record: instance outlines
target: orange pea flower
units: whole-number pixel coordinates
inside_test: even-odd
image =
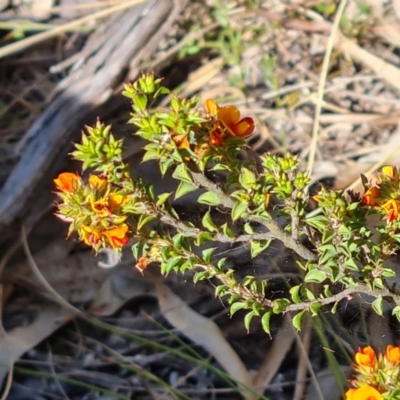
[[[359,348],[359,349],[355,356],[355,360],[359,367],[363,367],[369,369],[373,367],[374,367],[375,362],[376,358],[375,352],[371,346],[368,346],[363,348]]]
[[[377,198],[381,196],[381,194],[379,188],[375,187],[372,187],[366,191],[362,199],[363,204],[367,205],[368,206],[373,206],[371,207],[378,205],[378,203]]]
[[[102,233],[107,239],[111,247],[117,249],[121,248],[128,243],[129,240],[127,234],[129,228],[126,224],[122,224],[121,226],[105,231]]]
[[[97,245],[99,242],[101,238],[101,232],[98,231],[88,226],[82,226],[79,232],[82,239],[86,245],[90,246]]]
[[[206,111],[212,118],[217,118],[230,136],[237,137],[245,137],[251,134],[254,130],[254,122],[252,118],[248,117],[240,119],[240,112],[238,108],[234,106],[230,105],[220,107],[214,100],[208,99],[205,104]],[[211,140],[215,142],[217,146],[218,140],[220,138],[222,144],[223,135],[218,136],[214,129],[212,133]]]
[[[180,134],[182,135],[176,135],[172,136],[172,139],[176,144],[179,150],[187,148],[190,148],[190,144],[186,135]]]
[[[97,175],[95,175],[91,174],[88,180],[89,186],[93,189],[105,189],[107,185],[108,182],[106,178],[100,177]]]
[[[58,190],[62,191],[71,192],[72,192],[79,186],[80,182],[80,176],[75,173],[68,172],[64,172],[60,174],[59,174],[57,178],[53,180]]]
[[[364,385],[359,388],[355,389],[349,389],[346,393],[346,400],[383,400],[383,396],[374,388],[368,385]]]
[[[245,137],[251,134],[254,130],[254,121],[249,117],[244,118],[240,120],[240,113],[239,109],[233,106],[228,105],[220,108],[218,112],[218,116],[220,120],[224,126],[232,136],[239,137]]]
[[[392,345],[388,345],[385,353],[386,360],[393,364],[399,363],[400,361],[400,346],[395,347]]]
[[[205,108],[208,114],[213,117],[217,117],[218,115],[218,111],[220,108],[220,107],[215,101],[211,99],[207,99],[205,102]]]
[[[391,199],[384,203],[381,207],[386,213],[388,217],[388,221],[391,222],[399,216],[400,214],[399,209],[400,211],[400,206],[398,201],[394,199]]]

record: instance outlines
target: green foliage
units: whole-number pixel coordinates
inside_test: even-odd
[[[149,263],[158,263],[163,274],[191,272],[194,282],[209,280],[216,284],[216,295],[227,300],[231,315],[242,312],[246,329],[258,317],[265,332],[270,335],[271,315],[292,312],[294,328],[300,329],[305,315],[315,316],[327,311],[334,313],[340,301],[354,293],[362,293],[375,297],[371,307],[379,314],[383,314],[383,302],[388,299],[396,304],[392,314],[400,319],[400,301],[395,287],[389,285],[388,280],[395,274],[386,261],[398,248],[400,241],[400,178],[396,169],[387,167],[378,189],[368,187],[363,199],[323,188],[313,197],[320,209],[320,215],[307,216],[309,176],[301,170],[298,158],[288,153],[281,155],[264,154],[259,160],[243,160],[237,155],[246,148],[246,142],[236,132],[237,126],[229,125],[231,118],[223,119],[224,112],[236,112],[233,106],[224,109],[213,103],[205,110],[197,106],[197,98],[183,99],[170,93],[170,106],[166,109],[151,108],[154,101],[169,93],[152,74],[143,74],[135,83],[126,85],[124,93],[132,102],[131,122],[137,128],[136,135],[146,141],[144,160],[157,160],[162,174],[170,172],[178,187],[156,197],[152,185],[144,185],[140,179],[132,180],[122,159],[122,141],[114,139],[110,127],[99,122],[85,132],[73,155],[85,168],[94,168],[122,197],[119,223],[129,224],[128,238],[135,241],[132,250],[142,269]],[[269,281],[252,275],[241,277],[232,269],[228,251],[224,259],[218,250],[220,243],[234,244],[242,243],[254,258],[266,252],[273,241],[279,241],[297,255],[299,270],[303,275],[300,281],[288,284],[288,291],[271,297]],[[76,178],[79,184],[60,189],[59,215],[71,224],[70,231],[90,218],[90,212],[79,216],[79,199],[90,196],[80,179]],[[202,216],[199,221],[184,217],[175,210],[173,200],[197,191]],[[377,243],[367,219],[371,213],[382,214],[382,219],[373,229],[380,235]],[[111,204],[106,192],[103,202],[93,206],[92,213],[108,212]],[[94,231],[84,242],[92,243],[100,233]],[[217,222],[216,215],[225,217],[224,222]],[[115,248],[119,245],[116,237],[111,243]],[[218,177],[216,183],[210,176]]]

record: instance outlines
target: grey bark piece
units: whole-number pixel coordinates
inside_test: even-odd
[[[71,150],[71,142],[78,140],[83,122],[93,115],[98,106],[105,103],[124,78],[129,70],[129,76],[137,76],[139,63],[154,53],[159,43],[188,1],[160,0],[153,0],[115,15],[91,37],[83,50],[81,59],[77,61],[77,66],[57,87],[51,104],[36,121],[17,146],[16,152],[22,156],[0,192],[0,242],[4,242],[12,233],[11,225],[19,220],[27,220],[28,228],[36,223],[51,204],[55,197],[51,193],[51,181],[65,163],[67,152]]]

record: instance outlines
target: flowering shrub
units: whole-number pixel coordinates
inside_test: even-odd
[[[300,169],[297,157],[289,154],[277,155],[269,154],[250,159],[240,156],[247,147],[245,139],[254,132],[254,121],[249,117],[242,117],[238,109],[232,105],[220,106],[213,100],[207,100],[204,108],[197,105],[196,99],[184,99],[172,94],[151,74],[145,74],[132,84],[126,85],[124,94],[132,103],[131,123],[137,128],[135,134],[146,142],[143,161],[157,160],[162,174],[171,173],[178,183],[174,191],[155,195],[153,187],[131,177],[127,166],[122,159],[123,143],[112,135],[110,127],[100,123],[86,129],[72,156],[83,163],[83,171],[90,169],[92,173],[86,181],[78,173],[62,172],[55,181],[59,199],[57,216],[70,224],[69,235],[76,231],[81,241],[97,250],[107,246],[120,254],[122,247],[130,243],[139,269],[144,272],[149,263],[157,263],[163,273],[192,271],[195,282],[212,278],[217,283],[216,294],[227,299],[232,314],[242,309],[246,313],[244,323],[248,329],[253,317],[260,316],[264,331],[270,333],[270,315],[292,312],[294,326],[300,330],[303,314],[317,315],[321,309],[335,311],[340,301],[360,292],[374,297],[372,307],[380,315],[384,299],[394,303],[393,314],[400,318],[400,299],[397,289],[387,281],[396,274],[385,262],[397,251],[400,241],[400,177],[396,168],[386,165],[379,174],[377,185],[372,185],[364,177],[365,195],[329,190],[323,187],[313,198],[319,206],[320,214],[307,216],[309,175]],[[219,243],[232,244],[243,243],[255,258],[275,240],[280,241],[296,255],[299,268],[303,275],[301,282],[288,282],[289,292],[269,298],[266,294],[268,279],[247,275],[240,280],[216,250]],[[378,368],[390,376],[389,365],[398,358],[398,350],[390,349],[380,358],[368,347],[356,355],[359,377],[369,375]],[[209,208],[202,215],[201,223],[186,219],[175,210],[173,200],[200,189],[198,203]],[[347,396],[357,399],[367,390],[370,398],[381,398],[375,392],[384,393],[378,381],[361,378]],[[169,109],[151,109],[152,104],[164,95],[170,95]],[[217,209],[229,217],[224,224],[217,224],[211,211]],[[369,216],[378,215],[378,222],[369,226]]]
[[[356,376],[350,381],[354,388],[350,388],[346,393],[346,400],[380,400],[389,399],[396,400],[400,399],[400,347],[395,347],[389,344],[386,349],[385,353],[376,355],[372,347],[368,346],[362,349],[360,348],[355,356],[355,368]]]

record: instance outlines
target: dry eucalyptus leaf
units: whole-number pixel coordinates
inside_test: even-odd
[[[176,295],[165,285],[152,276],[151,278],[153,282],[157,292],[160,308],[164,316],[168,321],[172,325],[196,344],[206,349],[221,365],[229,374],[232,378],[250,388],[254,389],[251,376],[239,357],[226,340],[218,326],[211,320],[199,314],[192,309]],[[256,393],[244,390],[243,394],[246,399],[254,399],[258,398]]]
[[[4,335],[0,339],[0,385],[2,384],[9,370],[11,364],[17,360],[27,351],[35,346],[63,325],[68,319],[74,315],[72,311],[58,306],[57,305],[43,305],[40,312],[32,324],[25,326],[16,328]]]

